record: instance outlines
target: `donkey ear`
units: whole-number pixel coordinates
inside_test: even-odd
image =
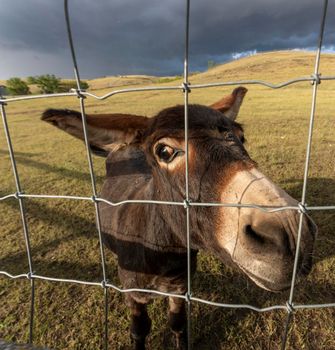
[[[240,86],[240,87],[235,88],[231,94],[222,98],[222,99],[211,105],[210,107],[219,111],[223,113],[225,116],[234,121],[235,120],[237,116],[244,97],[248,90],[244,87]]]
[[[122,144],[129,144],[133,142],[138,134],[142,132],[147,126],[149,121],[148,117],[126,114],[97,114],[93,115],[86,115],[88,140],[92,151],[93,152],[98,155],[106,157],[110,151],[117,149]],[[81,113],[71,110],[66,110],[48,109],[43,114],[41,119],[53,125],[77,138],[84,140],[84,136]]]

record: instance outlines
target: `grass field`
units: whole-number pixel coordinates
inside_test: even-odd
[[[244,124],[247,141],[246,148],[266,174],[298,200],[301,196],[302,182],[311,100],[311,84],[302,83],[276,90],[256,86],[250,86],[238,119]],[[47,108],[66,108],[79,109],[78,99],[66,97],[10,103],[6,108],[23,190],[27,193],[42,194],[60,194],[90,196],[90,181],[84,147],[81,142],[40,121],[40,114]],[[35,272],[43,275],[97,281],[102,281],[98,241],[94,221],[94,208],[92,203],[64,200],[26,199],[26,204]],[[101,349],[103,336],[103,290],[99,288],[48,282],[36,281],[35,343],[55,349]],[[194,303],[192,311],[193,349],[279,349],[286,312],[278,311],[259,314],[251,311],[222,309]],[[307,201],[308,205],[335,205],[335,82],[321,82],[318,94]],[[193,295],[218,302],[251,304],[262,307],[286,302],[289,292],[274,294],[261,290],[241,274],[226,267],[215,258],[202,252],[199,258],[198,271],[193,282]],[[207,72],[191,76],[191,84],[226,80],[257,79],[278,82],[298,76],[309,76],[313,71],[314,55],[304,52],[274,52],[249,57],[213,68]],[[315,264],[309,277],[297,285],[294,299],[295,303],[318,303],[335,302],[335,211],[311,213],[319,228],[315,254]],[[27,342],[30,290],[28,280],[11,280],[0,276],[0,340]],[[335,309],[297,311],[289,332],[288,349],[335,349]],[[17,200],[0,201],[0,269],[15,274],[28,272],[27,261]],[[86,99],[87,113],[102,112],[128,112],[152,116],[163,107],[183,103],[182,92],[152,92],[117,95],[105,101]],[[128,312],[123,302],[123,296],[111,290],[109,294],[109,337],[110,349],[124,349],[129,343]],[[150,349],[171,349],[171,335],[167,325],[165,299],[158,299],[148,308],[153,321],[152,332],[148,342]],[[0,196],[16,192],[3,131],[0,129]],[[191,103],[211,104],[229,92],[233,88],[211,88],[203,90],[193,90],[190,95]],[[335,55],[322,55],[321,71],[323,75],[335,75]],[[116,259],[107,251],[108,278],[118,285]],[[103,158],[93,157],[99,189],[105,174]],[[101,95],[109,91],[102,88],[110,83],[102,80],[92,83]],[[163,79],[164,84],[177,84],[181,81]],[[122,84],[134,84],[134,76],[131,81]]]

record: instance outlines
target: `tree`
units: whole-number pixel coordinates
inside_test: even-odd
[[[85,90],[89,88],[89,84],[85,81],[80,81],[80,85],[81,89]]]
[[[36,78],[32,76],[28,76],[26,80],[28,84],[36,84]]]
[[[46,75],[42,75],[33,77],[28,77],[27,80],[29,84],[36,84],[41,90],[41,92],[46,94],[59,92],[60,86],[60,79],[55,76],[56,75],[44,74]]]
[[[7,89],[11,95],[26,95],[30,93],[29,87],[28,86],[26,82],[21,79],[17,77],[12,77],[6,81],[6,85]]]

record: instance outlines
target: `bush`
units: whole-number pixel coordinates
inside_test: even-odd
[[[157,83],[167,83],[182,79],[184,77],[180,75],[176,75],[178,76],[171,76],[158,78]]]
[[[31,76],[30,76],[26,78],[27,82],[27,83],[31,85],[32,84],[36,84],[36,82],[35,77]]]
[[[47,74],[33,77],[28,77],[27,80],[29,84],[35,84],[40,88],[41,92],[42,93],[47,94],[56,93],[60,91],[60,78],[58,78],[54,75]]]
[[[26,82],[21,79],[17,77],[15,77],[8,79],[6,82],[6,87],[10,95],[26,95],[30,93],[29,87],[28,86]]]
[[[85,81],[81,81],[80,83],[81,89],[84,89],[85,90],[89,88],[89,84]]]

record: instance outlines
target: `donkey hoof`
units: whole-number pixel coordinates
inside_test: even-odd
[[[135,341],[134,344],[133,349],[136,350],[145,350],[145,342],[143,341]]]
[[[145,350],[145,342],[136,342],[135,345],[134,350]]]
[[[133,343],[133,349],[136,350],[145,350],[145,338],[141,337],[136,337],[138,336],[131,335],[132,345]]]
[[[175,341],[176,349],[181,350],[186,350],[187,348],[187,340],[186,333],[184,332],[174,332],[175,337]]]

